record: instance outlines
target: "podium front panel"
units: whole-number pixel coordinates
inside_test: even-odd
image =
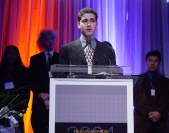
[[[94,132],[101,133],[134,133],[133,128],[133,99],[132,84],[133,84],[131,79],[61,79],[57,79],[51,78],[50,83],[50,116],[49,133],[78,133],[87,132],[96,133]]]

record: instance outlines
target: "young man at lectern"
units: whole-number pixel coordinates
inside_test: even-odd
[[[61,48],[59,54],[59,64],[79,65],[104,65],[116,65],[115,55],[111,47],[99,41],[94,37],[94,33],[97,25],[97,20],[98,16],[96,12],[93,9],[89,8],[82,8],[78,14],[78,20],[77,25],[80,30],[81,30],[81,34],[80,38],[74,41],[69,43]],[[89,49],[88,47],[89,45]]]
[[[38,46],[43,50],[41,53],[34,55],[30,58],[30,66],[29,66],[31,74],[31,78],[33,82],[33,89],[32,87],[33,92],[33,96],[32,115],[31,120],[34,133],[48,133],[49,119],[49,77],[48,73],[50,69],[50,65],[59,63],[58,62],[58,52],[57,54],[54,50],[54,46],[56,37],[56,34],[54,30],[48,29],[46,29],[41,31],[37,41]]]
[[[134,113],[134,125],[135,133],[168,133],[167,130],[168,107],[169,107],[168,103],[169,89],[169,79],[163,76],[159,73],[159,68],[161,60],[161,56],[159,52],[157,51],[151,51],[147,53],[146,57],[146,61],[148,70],[144,73],[140,75],[136,85],[134,89],[134,108],[135,106]]]

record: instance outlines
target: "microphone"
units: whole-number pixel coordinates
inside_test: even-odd
[[[91,39],[86,39],[86,46],[90,45],[91,47]]]
[[[114,61],[113,58],[113,53],[112,51],[112,56],[108,56],[108,55],[104,53],[99,50],[95,51],[98,53],[97,56],[103,56],[108,62],[108,64],[102,64],[105,65],[109,65],[109,71],[106,72],[110,73],[110,77],[111,76],[114,74],[118,75],[120,75],[118,74],[123,75],[123,71],[122,68],[118,67]],[[110,50],[114,51],[112,47],[108,46],[106,47],[110,48]],[[98,60],[96,56],[95,57],[94,63],[95,62]],[[97,44],[100,45],[105,45],[103,44]],[[99,65],[101,65],[100,63]]]
[[[108,48],[106,49],[110,48],[111,51],[112,49],[112,54],[111,52],[110,56],[102,52],[98,49],[97,48],[97,52],[91,45],[91,39],[86,39],[86,46],[81,49],[73,54],[70,58],[70,64],[71,66],[72,64],[72,58],[79,54],[80,52],[84,51],[85,48],[90,45],[93,51],[93,53],[96,53],[95,52],[99,54],[94,54],[94,57],[92,63],[93,64],[95,64],[95,62],[99,61],[99,56],[105,57],[102,59],[107,61],[104,63],[98,63],[98,65],[109,65],[110,67],[109,66],[109,71],[108,71],[110,74],[111,76],[114,72],[116,74],[123,73],[121,68],[117,66],[113,59],[114,55],[113,54],[113,49],[111,47],[107,46]],[[87,65],[88,69],[88,74],[92,74],[92,65]],[[72,70],[70,65],[69,73],[69,75],[72,75]],[[103,44],[96,44],[96,49],[97,47],[97,45],[105,45]],[[112,67],[112,65],[115,65],[115,67]]]
[[[108,63],[110,64],[108,64],[110,67],[110,72],[109,72],[111,76],[112,74],[112,69],[111,68],[112,64],[110,58],[106,55],[103,53],[99,51],[101,50],[97,50],[97,53],[101,56],[103,56],[107,61],[108,59]],[[96,56],[94,60],[93,59],[93,64],[98,60]],[[106,72],[102,72],[100,73],[99,71],[99,73],[102,74],[106,75]],[[105,64],[103,65],[108,65],[106,64]],[[98,75],[98,73],[97,74],[95,75]],[[98,56],[98,55],[97,54],[97,56]],[[101,65],[101,64],[100,63],[100,65]]]

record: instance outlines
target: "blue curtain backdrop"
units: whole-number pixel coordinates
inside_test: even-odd
[[[146,70],[145,59],[146,53],[150,50],[158,50],[161,52],[163,59],[161,65],[161,72],[164,73],[169,78],[169,22],[169,5],[166,0],[36,0],[0,0],[0,59],[1,57],[5,46],[12,44],[18,45],[20,51],[24,50],[21,54],[22,58],[26,65],[28,65],[30,56],[39,52],[38,50],[30,51],[36,48],[36,40],[39,31],[43,28],[52,28],[56,29],[58,34],[58,38],[56,42],[56,50],[58,51],[61,46],[73,40],[78,38],[80,36],[80,32],[77,27],[77,14],[80,9],[86,7],[90,7],[97,11],[99,17],[98,22],[97,30],[95,35],[98,40],[103,41],[109,41],[112,45],[116,52],[117,64],[121,66],[131,66],[132,74],[140,74]],[[24,20],[29,23],[20,22]],[[22,34],[23,31],[26,34]]]

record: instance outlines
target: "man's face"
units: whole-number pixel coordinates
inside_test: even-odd
[[[55,38],[54,35],[49,35],[51,34],[44,36],[43,41],[43,43],[44,49],[49,51],[53,49],[54,47],[55,42]]]
[[[79,23],[78,21],[78,28],[81,29],[81,32],[85,38],[92,38],[94,35],[94,33],[97,23],[95,16],[93,13],[85,13],[82,17],[80,21]]]
[[[160,62],[158,57],[156,56],[149,56],[147,60],[147,66],[149,71],[154,71],[158,70],[159,66],[160,66]]]

